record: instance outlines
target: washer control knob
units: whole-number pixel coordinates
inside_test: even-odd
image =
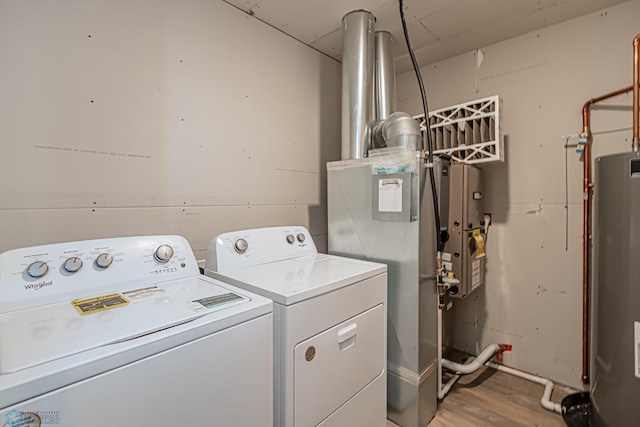
[[[174,254],[174,251],[172,247],[168,245],[164,244],[162,245],[161,245],[157,248],[156,249],[154,253],[154,257],[158,262],[162,263],[166,263],[171,259]]]
[[[234,248],[237,253],[241,254],[245,253],[248,248],[248,243],[245,239],[241,238],[236,240],[234,244]]]
[[[304,242],[306,238],[304,234],[302,233],[298,233],[297,235],[297,239],[300,243]]]
[[[63,264],[63,269],[69,273],[74,273],[80,270],[83,264],[82,260],[78,257],[71,257],[66,260]]]
[[[289,244],[293,244],[295,241],[295,237],[291,234],[290,234],[286,236],[286,239]]]
[[[113,261],[113,256],[107,253],[102,253],[96,258],[95,263],[99,268],[105,269],[109,267],[112,263]]]
[[[27,274],[33,278],[40,278],[47,274],[48,270],[48,266],[46,262],[40,261],[35,261],[30,264],[27,268]]]

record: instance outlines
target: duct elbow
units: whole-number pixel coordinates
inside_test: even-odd
[[[374,148],[397,147],[409,150],[417,151],[421,149],[422,145],[422,135],[419,124],[408,114],[404,112],[394,112],[386,119],[377,123],[373,126],[371,137],[371,146]]]

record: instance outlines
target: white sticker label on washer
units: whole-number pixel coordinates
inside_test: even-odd
[[[166,290],[157,286],[148,286],[150,287],[141,288],[128,291],[121,293],[131,301],[135,301],[136,300],[154,296],[168,292]]]
[[[452,260],[452,258],[451,253],[446,252],[442,252],[442,257],[443,261],[451,262]]]
[[[388,179],[379,179],[379,212],[402,212],[402,190],[403,180],[398,178],[392,178]]]
[[[634,351],[635,359],[634,357],[635,363],[635,376],[640,379],[640,322],[636,321],[634,324]]]
[[[234,293],[224,293],[226,294],[217,295],[196,300],[191,301],[187,303],[187,306],[194,311],[201,311],[207,309],[211,309],[216,308],[220,306],[238,302],[246,299]]]

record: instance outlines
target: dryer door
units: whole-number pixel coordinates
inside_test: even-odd
[[[296,426],[316,426],[385,371],[385,357],[386,335],[384,319],[386,315],[383,303],[372,308],[308,339],[295,346],[294,354],[294,421]]]

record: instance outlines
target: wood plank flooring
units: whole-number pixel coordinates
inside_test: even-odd
[[[437,414],[428,427],[530,427],[534,426],[551,427],[561,427],[565,426],[562,416],[545,409],[539,404],[543,393],[543,386],[525,380],[490,368],[485,367],[475,373],[461,377],[443,401],[439,403]],[[551,401],[560,403],[563,397],[575,391],[566,387],[555,385]],[[387,427],[396,427],[394,423],[388,421]]]

